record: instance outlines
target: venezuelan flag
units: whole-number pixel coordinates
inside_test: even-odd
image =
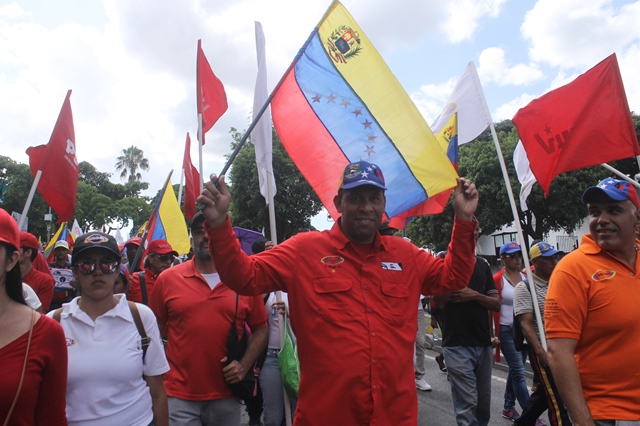
[[[452,189],[449,189],[435,195],[422,203],[390,219],[389,226],[398,229],[403,229],[412,217],[430,214],[438,214],[443,212],[451,195]],[[449,119],[445,125],[435,136],[441,148],[457,172],[458,168],[458,114],[456,111]]]
[[[168,180],[160,203],[155,215],[150,218],[149,223],[149,231],[146,238],[147,243],[159,239],[165,239],[172,247],[176,251],[180,254],[185,254],[189,252],[190,248],[190,241],[184,216],[180,208],[170,180]]]
[[[66,240],[72,250],[73,245],[75,241],[75,236],[68,229],[67,225],[67,221],[63,221],[60,225],[58,229],[54,234],[45,249],[43,254],[47,261],[48,262],[54,262],[53,250],[56,242],[62,240]]]
[[[292,159],[334,218],[339,217],[333,202],[344,167],[351,162],[363,160],[377,164],[382,170],[386,179],[387,216],[393,217],[456,185],[456,171],[416,107],[362,30],[343,6],[335,0],[310,36],[283,80],[272,101],[272,114],[276,131]]]

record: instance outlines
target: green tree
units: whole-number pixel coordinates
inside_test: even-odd
[[[141,173],[137,170],[149,171],[149,163],[148,159],[144,157],[144,151],[132,145],[128,148],[122,150],[122,155],[118,156],[115,166],[116,171],[120,171],[120,176],[122,180],[126,179],[128,174],[128,182],[139,181],[142,179]]]
[[[310,219],[321,211],[322,205],[315,193],[293,163],[274,131],[273,136],[273,168],[277,186],[277,192],[274,198],[275,213],[277,233],[279,243],[299,232],[313,230]],[[270,235],[270,229],[267,204],[259,191],[257,168],[255,160],[255,148],[248,140],[236,158],[228,175],[232,200],[230,211],[234,226],[260,231],[264,228],[266,236]],[[231,148],[235,148],[242,135],[233,127],[230,132],[234,140]]]
[[[4,203],[0,206],[10,213],[15,212],[21,213],[34,180],[30,167],[26,164],[18,163],[10,158],[5,156],[0,156],[0,170],[6,170],[0,180],[6,180],[6,189],[4,195]],[[28,227],[29,232],[41,237],[44,242],[47,236],[47,230],[43,215],[48,214],[49,208],[37,191],[36,191],[27,216],[29,220]]]

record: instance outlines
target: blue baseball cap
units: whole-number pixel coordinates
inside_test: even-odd
[[[593,197],[598,194],[602,194],[615,201],[631,201],[640,210],[640,202],[635,188],[628,182],[624,180],[619,180],[611,178],[608,178],[601,181],[597,186],[593,186],[586,189],[582,196],[582,202],[587,205]]]
[[[530,259],[532,260],[538,257],[551,257],[561,252],[555,249],[552,245],[547,242],[543,241],[532,245],[529,252],[530,254]]]
[[[381,189],[386,190],[384,177],[382,172],[377,165],[363,161],[347,164],[344,170],[339,187],[339,189],[349,189],[364,185],[372,185]]]
[[[500,256],[517,252],[521,252],[521,248],[520,245],[515,242],[510,242],[503,244],[500,248],[499,252]]]

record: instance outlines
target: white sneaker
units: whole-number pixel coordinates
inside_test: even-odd
[[[423,378],[422,379],[418,379],[414,382],[416,382],[416,388],[422,391],[431,391],[432,389],[431,385]]]

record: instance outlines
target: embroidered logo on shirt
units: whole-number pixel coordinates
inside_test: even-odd
[[[592,279],[595,281],[600,281],[607,280],[613,278],[616,274],[616,272],[612,270],[598,270],[592,275]]]
[[[402,271],[402,265],[401,263],[393,262],[381,262],[381,266],[383,270]]]
[[[67,337],[66,336],[65,340],[68,347],[75,345],[77,343],[74,339]]]
[[[344,262],[344,258],[343,258],[339,256],[326,256],[321,259],[322,263],[326,265],[335,267],[336,266]]]

